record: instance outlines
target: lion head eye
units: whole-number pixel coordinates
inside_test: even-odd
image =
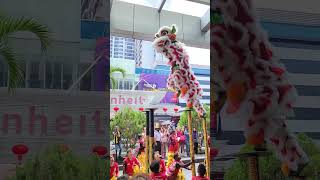
[[[169,31],[165,30],[161,32],[161,35],[164,36],[168,34],[168,32]]]

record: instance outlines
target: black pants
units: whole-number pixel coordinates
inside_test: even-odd
[[[194,142],[194,150],[195,154],[198,154],[198,142]]]
[[[160,156],[161,154],[161,145],[160,141],[156,141],[154,149],[154,152],[159,151]]]

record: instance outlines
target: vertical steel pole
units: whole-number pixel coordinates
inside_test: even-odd
[[[188,126],[189,134],[190,152],[191,159],[193,162],[195,158],[194,157],[194,151],[193,136],[192,121],[192,114],[191,110],[193,109],[189,108],[191,109],[187,109],[188,119]],[[192,176],[196,176],[195,169],[195,163],[193,163],[191,164]]]
[[[144,141],[145,143],[145,154],[146,172],[147,173],[149,172],[149,168],[146,167],[149,167],[149,154],[148,156],[149,150],[149,133],[150,135],[149,129],[149,125],[150,111],[145,111],[146,113],[146,132],[145,136],[146,136]]]
[[[153,154],[154,148],[153,150],[154,142],[154,110],[156,110],[151,108],[150,111],[149,119],[150,121],[150,129],[149,144],[149,161],[150,165],[153,160]]]
[[[207,171],[206,169],[207,177],[211,176],[210,175],[210,156],[209,151],[208,138],[207,129],[206,118],[202,118],[203,132],[204,139],[205,143],[205,156],[206,162],[205,160],[206,167]]]
[[[252,156],[247,157],[248,164],[248,168],[249,180],[259,180],[259,174],[258,161],[258,157],[256,155],[252,155]]]

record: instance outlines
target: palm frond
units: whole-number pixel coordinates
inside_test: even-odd
[[[111,83],[112,85],[112,89],[115,89],[116,85],[116,81],[114,77],[110,76]]]
[[[110,67],[110,74],[114,72],[120,72],[124,78],[126,75],[126,70],[122,68],[116,67]]]
[[[19,65],[11,48],[0,42],[0,55],[2,55],[7,63],[8,64],[9,76],[8,89],[9,93],[13,93],[15,88],[16,88],[23,79],[24,78],[24,74],[22,69]]]
[[[16,19],[9,17],[4,16],[0,16],[0,41],[2,41],[8,37],[10,35],[17,32],[24,32],[22,31],[34,33],[39,39],[41,43],[41,48],[44,52],[47,48],[50,44],[49,31],[47,27],[43,25],[42,25],[37,21],[34,19],[21,17],[23,18]]]

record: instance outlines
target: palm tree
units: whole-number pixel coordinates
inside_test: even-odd
[[[112,76],[112,73],[116,72],[120,72],[124,78],[126,73],[125,69],[117,67],[112,67],[111,65],[110,70],[110,79],[112,84],[112,88],[113,90],[116,86],[116,81],[115,77]]]
[[[17,61],[16,56],[13,50],[8,43],[9,36],[17,32],[30,32],[34,34],[39,38],[41,45],[41,50],[44,51],[46,50],[50,43],[49,32],[48,28],[35,20],[31,18],[24,18],[24,17],[17,19],[0,15],[0,56],[3,56],[5,62],[7,62],[9,75],[8,90],[11,94],[14,90],[24,78],[24,73]]]

